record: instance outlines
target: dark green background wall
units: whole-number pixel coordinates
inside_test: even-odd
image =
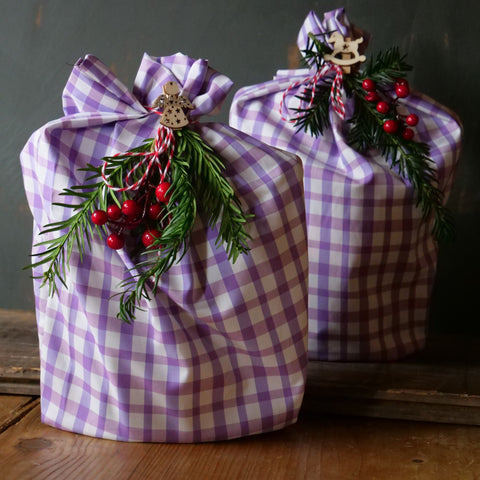
[[[48,121],[61,116],[61,93],[75,60],[88,53],[94,54],[113,69],[123,82],[131,86],[143,52],[158,56],[178,52],[209,59],[211,65],[234,80],[235,86],[218,119],[226,122],[233,92],[240,87],[270,79],[276,70],[294,65],[296,57],[295,46],[297,33],[308,11],[313,9],[319,14],[344,5],[351,22],[372,33],[369,53],[397,44],[408,56],[408,61],[416,67],[409,77],[412,86],[428,94],[458,113],[465,127],[464,151],[449,205],[457,218],[457,238],[454,243],[441,246],[438,273],[433,298],[431,326],[438,331],[480,333],[479,309],[480,229],[480,163],[477,152],[480,141],[478,83],[480,77],[477,20],[480,16],[480,3],[475,1],[431,0],[382,1],[378,0],[327,1],[279,0],[170,0],[75,0],[2,0],[0,4],[0,142],[0,216],[2,224],[0,239],[0,308],[33,309],[32,281],[22,267],[27,264],[31,241],[31,216],[26,203],[18,157],[20,151],[32,132]]]

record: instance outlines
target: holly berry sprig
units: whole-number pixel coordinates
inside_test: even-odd
[[[74,210],[68,219],[48,224],[40,234],[62,233],[58,236],[36,244],[42,251],[33,255],[41,258],[27,268],[48,266],[42,275],[43,285],[48,284],[50,296],[58,291],[57,279],[66,287],[65,279],[71,254],[76,249],[82,258],[95,233],[106,239],[107,247],[116,250],[125,248],[136,262],[135,273],[127,280],[121,283],[120,303],[117,317],[124,322],[131,323],[143,297],[147,299],[156,291],[161,275],[184,256],[188,249],[189,239],[199,207],[203,211],[211,228],[218,224],[217,246],[224,244],[229,259],[234,263],[240,254],[249,252],[248,242],[251,238],[246,229],[248,220],[254,216],[242,212],[242,206],[233,189],[222,173],[225,167],[221,159],[201,138],[197,133],[187,128],[174,131],[175,147],[167,175],[161,175],[161,168],[138,167],[139,154],[152,151],[154,140],[149,138],[140,146],[130,150],[127,154],[102,158],[103,164],[97,166],[90,164],[79,170],[87,172],[85,184],[64,189],[60,195],[73,198],[73,203],[55,203],[55,205]],[[130,190],[122,189],[116,191],[109,187],[125,185],[127,176],[132,183],[141,181],[139,188]],[[160,159],[164,173],[168,158],[165,152]]]
[[[400,101],[410,96],[410,88],[408,80],[398,74],[405,72],[395,72],[398,76],[394,77],[388,76],[388,84],[385,80],[386,75],[376,76],[374,71],[367,71],[356,78],[356,85],[350,90],[355,97],[355,113],[349,122],[352,126],[348,136],[348,144],[361,153],[371,148],[378,149],[390,166],[413,186],[416,196],[416,203],[422,210],[423,217],[426,222],[433,217],[432,234],[437,241],[451,239],[454,234],[453,218],[450,212],[444,205],[444,194],[438,187],[437,175],[434,162],[430,157],[430,149],[428,144],[416,140],[415,128],[421,120],[417,114],[407,111]]]
[[[91,218],[92,223],[98,226],[103,226],[107,224],[113,232],[109,234],[106,239],[106,243],[108,247],[114,250],[118,250],[123,248],[125,244],[125,237],[123,232],[126,231],[141,228],[141,241],[145,248],[151,248],[155,242],[155,239],[160,238],[161,234],[158,228],[162,230],[170,223],[170,216],[167,212],[166,208],[171,196],[169,192],[171,185],[169,182],[164,181],[157,185],[150,183],[145,189],[144,193],[140,198],[124,200],[120,207],[116,202],[108,205],[107,210],[98,209],[92,212]],[[155,190],[155,196],[152,196],[152,190]]]
[[[410,85],[405,76],[412,67],[406,63],[405,58],[396,47],[380,53],[362,70],[354,69],[352,73],[343,75],[344,86],[347,97],[354,98],[355,108],[353,116],[348,121],[347,143],[354,149],[362,153],[370,149],[379,149],[389,166],[401,175],[415,189],[417,206],[421,207],[425,222],[433,217],[432,234],[437,241],[453,238],[454,231],[452,215],[444,205],[444,193],[439,189],[434,162],[430,157],[430,149],[427,143],[417,141],[414,128],[421,120],[416,113],[408,112],[402,113],[405,107],[400,102],[410,94]],[[314,136],[323,135],[324,130],[330,127],[330,98],[331,80],[324,79],[315,86],[314,97],[310,107],[296,109],[297,119],[295,126],[300,130],[305,130]],[[308,65],[318,70],[322,68],[325,61],[322,57],[332,50],[315,35],[309,35],[309,43],[303,52],[304,58]],[[308,87],[297,98],[307,103],[311,100],[312,88]]]
[[[240,254],[246,254],[250,249],[247,242],[252,239],[247,232],[247,222],[255,215],[243,213],[240,200],[236,196],[232,187],[222,173],[225,168],[221,159],[209,146],[205,144],[197,133],[187,128],[175,131],[175,154],[172,159],[171,176],[171,187],[158,185],[155,191],[158,201],[167,202],[168,227],[163,230],[159,238],[154,239],[150,248],[161,245],[161,254],[154,258],[149,258],[137,264],[140,273],[120,285],[125,289],[120,295],[120,311],[118,316],[123,320],[133,318],[134,311],[142,298],[150,299],[149,291],[155,292],[162,274],[170,268],[175,261],[179,261],[187,251],[189,235],[196,217],[197,205],[201,208],[207,218],[208,227],[212,228],[218,223],[217,247],[223,243],[229,259],[234,264]]]

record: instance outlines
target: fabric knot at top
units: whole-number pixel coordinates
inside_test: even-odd
[[[305,71],[308,75],[288,87],[284,93],[280,105],[280,114],[282,119],[294,123],[298,121],[307,109],[311,108],[314,101],[316,89],[319,84],[331,83],[330,100],[333,109],[341,119],[345,119],[346,111],[343,87],[343,72],[341,67],[331,61],[325,61],[319,69],[313,60],[306,59],[311,69]],[[309,12],[301,28],[297,38],[297,46],[302,53],[312,45],[312,37],[320,38],[334,50],[335,45],[328,42],[333,41],[332,33],[337,32],[342,37],[348,38],[352,35],[354,29],[348,21],[344,9],[340,8],[326,13],[322,22],[313,11]],[[298,96],[301,86],[300,95],[301,99],[299,107],[295,109],[297,113],[291,118],[286,118],[284,110],[287,106],[288,97],[292,95]]]
[[[337,30],[343,37],[352,36],[352,28],[346,16],[344,8],[339,8],[325,13],[323,21],[321,21],[315,13],[316,12],[310,11],[305,20],[299,32],[297,39],[297,46],[301,52],[307,49],[308,46],[311,42],[308,35],[310,35],[327,37],[329,33],[332,33]]]
[[[172,81],[180,86],[180,94],[189,99],[193,107],[190,112],[189,116],[193,121],[206,114],[213,114],[217,112],[232,87],[233,83],[229,78],[208,66],[208,61],[203,59],[195,60],[180,53],[171,56],[163,57],[152,57],[145,53],[134,84],[133,93],[143,105],[152,105],[159,96],[163,93],[162,89],[165,84]]]
[[[161,118],[151,151],[115,153],[115,157],[128,155],[138,157],[138,162],[127,175],[124,186],[112,186],[106,172],[107,162],[103,163],[102,178],[111,190],[121,192],[139,189],[154,166],[160,170],[162,182],[167,174],[174,151],[175,141],[171,128],[180,128],[188,124],[187,116],[182,112],[179,116],[164,114],[163,108],[174,96],[189,112],[188,118],[193,121],[205,114],[213,114],[221,105],[233,85],[229,78],[208,66],[208,62],[202,59],[196,60],[180,53],[165,57],[153,57],[145,53],[134,83],[133,93],[95,56],[89,54],[76,62],[63,93],[63,106],[65,115],[71,119],[77,115],[88,115],[90,124],[140,118],[152,114],[160,114]],[[160,164],[160,156],[166,152],[169,160],[163,169]],[[134,180],[135,173],[145,167],[145,172],[140,179]]]
[[[132,92],[120,81],[112,71],[93,55],[87,55],[76,63],[63,93],[63,107],[65,115],[88,113],[98,115],[113,114],[133,118],[153,113],[148,109],[163,92],[163,85],[169,82],[174,82],[180,86],[179,94],[189,99],[193,107],[189,114],[190,120],[196,120],[203,115],[216,113],[232,87],[233,82],[226,76],[209,67],[207,60],[201,59],[196,60],[180,53],[164,57],[153,57],[145,53],[136,76]]]

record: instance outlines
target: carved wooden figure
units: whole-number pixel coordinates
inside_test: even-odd
[[[161,108],[163,111],[160,122],[163,125],[173,129],[179,129],[185,126],[189,123],[185,110],[193,109],[194,107],[187,97],[179,94],[180,88],[174,81],[168,81],[163,87],[163,93],[154,101],[153,106],[155,108]]]
[[[338,32],[334,32],[328,39],[328,43],[333,43],[334,49],[331,54],[325,54],[324,59],[338,65],[342,66],[344,73],[351,73],[351,66],[357,63],[366,61],[366,57],[363,55],[359,55],[358,50],[358,45],[363,42],[363,37],[353,40],[348,37],[344,37]]]

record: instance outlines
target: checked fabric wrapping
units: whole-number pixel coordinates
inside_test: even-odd
[[[317,138],[296,128],[279,109],[288,90],[287,101],[290,108],[299,108],[300,100],[294,97],[302,92],[302,81],[312,79],[315,74],[314,69],[280,70],[273,80],[240,89],[235,95],[230,112],[230,125],[275,147],[297,154],[303,161],[305,174],[304,181],[309,251],[309,358],[336,361],[378,361],[398,359],[423,348],[426,338],[428,310],[437,261],[437,246],[430,233],[432,225],[423,222],[421,209],[416,207],[414,189],[391,170],[382,156],[373,150],[362,156],[347,145],[345,131],[353,111],[352,100],[345,98],[346,119],[342,120],[334,109],[330,107],[330,128]],[[460,152],[461,126],[451,112],[421,93],[414,92],[399,102],[408,112],[417,114],[421,120],[416,129],[416,138],[430,146],[430,156],[434,162],[440,187],[448,198]],[[311,11],[298,34],[298,48],[306,49],[309,33],[316,35],[337,30],[344,36],[352,36],[344,10],[339,9],[326,13],[322,21]]]
[[[220,123],[191,123],[191,127],[225,160],[226,173],[247,211],[256,215],[249,223],[251,251],[231,264],[223,247],[215,248],[218,230],[209,228],[201,214],[197,217],[187,254],[161,277],[157,294],[149,301],[143,300],[132,325],[124,324],[117,319],[119,285],[135,266],[125,250],[111,251],[97,235],[82,261],[74,251],[66,279],[68,288],[59,285],[59,296],[49,297],[47,287],[40,288],[41,280],[34,280],[41,363],[41,401],[42,421],[55,427],[98,437],[127,441],[192,442],[221,440],[279,429],[296,421],[304,390],[307,355],[307,288],[308,264],[301,161],[292,154],[277,151],[255,139]],[[193,103],[193,121],[219,107],[231,87],[231,81],[208,66],[205,60],[194,60],[182,54],[157,58],[144,54],[132,94],[96,57],[87,56],[77,62],[63,93],[64,117],[46,124],[32,135],[21,154],[25,188],[34,220],[34,244],[47,238],[37,236],[45,224],[66,218],[70,210],[53,205],[64,188],[84,183],[86,173],[78,170],[89,162],[100,164],[102,158],[134,147],[157,133],[159,116],[146,108],[162,93],[162,84],[174,80]],[[32,274],[41,275],[43,270],[37,267]]]

